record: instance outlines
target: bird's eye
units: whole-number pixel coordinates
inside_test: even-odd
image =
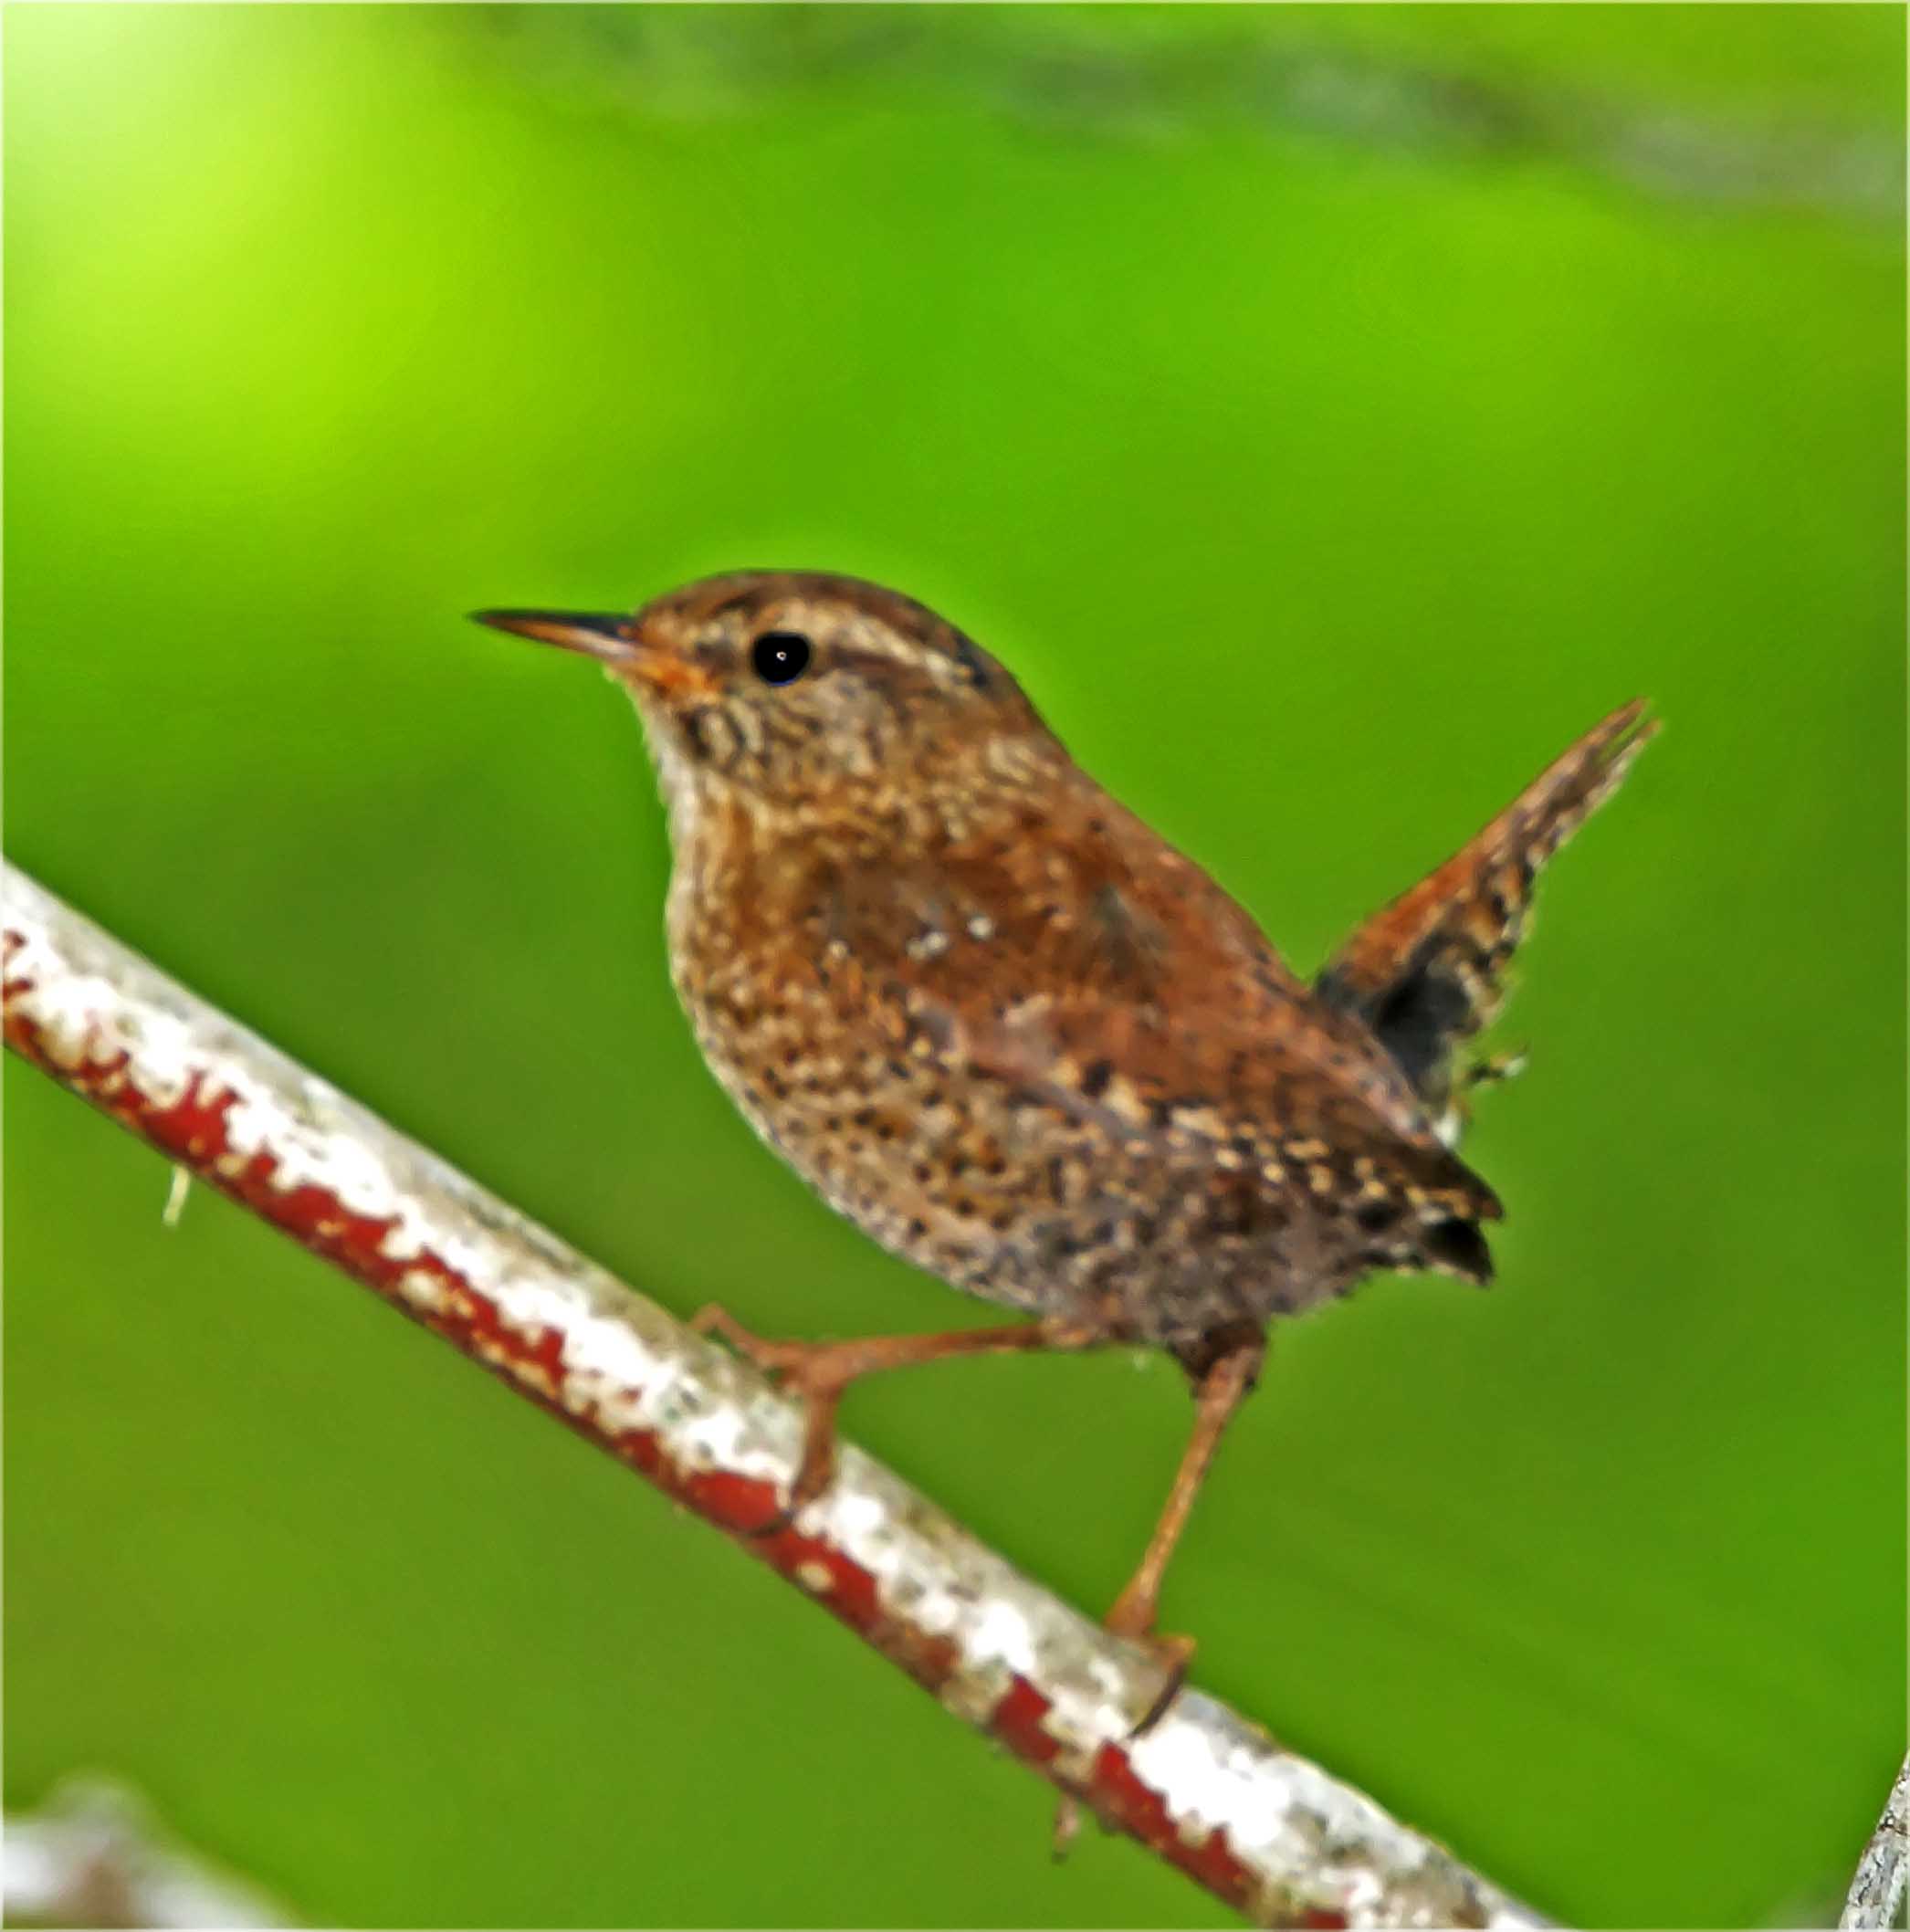
[[[812,655],[812,646],[805,636],[794,632],[774,630],[762,633],[755,639],[752,648],[752,663],[757,673],[765,682],[774,685],[787,684],[800,677],[808,667]]]

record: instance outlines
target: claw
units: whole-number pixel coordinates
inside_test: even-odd
[[[1138,1639],[1153,1652],[1165,1675],[1165,1683],[1144,1715],[1129,1732],[1130,1741],[1143,1736],[1158,1724],[1183,1686],[1198,1644],[1191,1636],[1149,1633]]]
[[[709,1304],[698,1310],[687,1323],[692,1331],[705,1338],[720,1340],[764,1372],[782,1379],[798,1369],[805,1351],[815,1345],[767,1340],[743,1326],[719,1304]]]
[[[741,1533],[752,1540],[771,1538],[794,1528],[799,1512],[826,1491],[834,1471],[833,1433],[824,1445],[820,1461],[813,1468],[809,1463],[810,1446],[805,1444],[805,1461],[800,1467],[787,1500],[765,1521]]]
[[[688,1324],[696,1333],[719,1340],[773,1379],[782,1390],[804,1401],[805,1426],[802,1455],[787,1505],[766,1523],[745,1534],[768,1538],[790,1528],[797,1512],[822,1495],[833,1479],[835,1459],[834,1418],[845,1389],[866,1374],[967,1354],[1087,1349],[1107,1339],[1112,1332],[1083,1323],[1051,1320],[927,1336],[882,1337],[828,1342],[771,1341],[754,1334],[718,1304],[700,1308]]]
[[[781,1505],[771,1517],[761,1523],[736,1532],[747,1540],[765,1540],[779,1536],[792,1528],[798,1506],[792,1502]]]
[[[1058,1802],[1051,1834],[1051,1859],[1057,1864],[1065,1863],[1080,1829],[1081,1809],[1076,1800],[1065,1794]]]
[[[1163,1670],[1165,1680],[1161,1688],[1129,1734],[1130,1740],[1140,1737],[1157,1724],[1183,1685],[1198,1645],[1192,1636],[1160,1633],[1154,1628],[1157,1606],[1153,1591],[1139,1577],[1119,1597],[1105,1619],[1103,1627],[1148,1649]]]
[[[1157,1633],[1136,1624],[1139,1617],[1151,1618],[1151,1607],[1124,1598],[1104,1622],[1104,1627],[1141,1644],[1154,1654],[1165,1672],[1165,1682],[1151,1704],[1128,1734],[1129,1743],[1141,1737],[1157,1725],[1181,1689],[1198,1645],[1191,1636]],[[1051,1858],[1056,1864],[1065,1862],[1080,1832],[1082,1809],[1077,1799],[1064,1793],[1057,1805],[1050,1839]]]
[[[710,1304],[698,1310],[688,1324],[696,1333],[720,1339],[775,1381],[779,1388],[803,1400],[808,1417],[803,1454],[787,1501],[765,1522],[741,1533],[750,1539],[766,1539],[791,1528],[799,1511],[826,1490],[834,1470],[834,1418],[846,1379],[817,1365],[832,1345],[767,1340],[745,1328],[719,1305]]]

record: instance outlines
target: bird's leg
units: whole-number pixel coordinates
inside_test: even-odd
[[[1103,1621],[1116,1633],[1150,1643],[1170,1665],[1170,1683],[1160,1697],[1136,1730],[1144,1730],[1156,1720],[1180,1684],[1194,1649],[1191,1638],[1159,1635],[1154,1629],[1162,1580],[1229,1422],[1254,1383],[1266,1349],[1264,1337],[1257,1332],[1235,1340],[1203,1367],[1197,1384],[1194,1424],[1164,1507],[1138,1568]]]
[[[1165,1505],[1140,1562],[1103,1622],[1111,1632],[1144,1643],[1158,1655],[1167,1673],[1164,1686],[1129,1735],[1139,1737],[1157,1723],[1181,1685],[1195,1649],[1193,1638],[1155,1631],[1159,1595],[1165,1570],[1189,1520],[1194,1501],[1209,1472],[1226,1426],[1254,1386],[1265,1354],[1265,1336],[1255,1332],[1234,1340],[1200,1370],[1195,1388],[1196,1411],[1193,1427]],[[1051,1842],[1054,1858],[1064,1859],[1079,1828],[1079,1809],[1074,1798],[1064,1795],[1057,1809]]]
[[[867,1375],[967,1354],[1085,1349],[1118,1339],[1105,1328],[1057,1318],[948,1332],[824,1341],[770,1340],[755,1335],[718,1305],[700,1309],[689,1325],[698,1333],[717,1336],[776,1380],[781,1387],[804,1398],[805,1423],[803,1453],[788,1504],[758,1534],[769,1535],[787,1528],[796,1510],[820,1495],[832,1476],[834,1460],[836,1412],[846,1387]]]

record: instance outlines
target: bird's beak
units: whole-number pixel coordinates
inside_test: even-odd
[[[589,656],[614,665],[624,663],[636,653],[628,616],[623,614],[509,609],[493,609],[471,613],[474,622]]]
[[[677,652],[643,638],[635,619],[626,614],[494,608],[471,614],[475,622],[597,658],[615,672],[666,698],[693,698],[710,696],[715,686],[708,672]]]

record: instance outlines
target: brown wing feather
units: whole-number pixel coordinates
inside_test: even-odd
[[[1389,1201],[1424,1231],[1499,1215],[1496,1197],[1440,1143],[1423,1107],[1363,1025],[1319,1000],[1286,968],[1246,913],[1199,868],[1085,780],[1068,806],[1080,824],[1007,827],[924,856],[920,867],[871,875],[843,867],[823,888],[829,929],[869,974],[863,995],[904,1009],[908,1025],[951,1073],[1015,1089],[1127,1138],[1157,1140],[1166,1155],[1235,1169],[1336,1214]],[[1481,1277],[1485,1255],[1452,1253],[1449,1230],[1424,1262]],[[1003,984],[1044,989],[1019,1003],[1001,1002]]]

